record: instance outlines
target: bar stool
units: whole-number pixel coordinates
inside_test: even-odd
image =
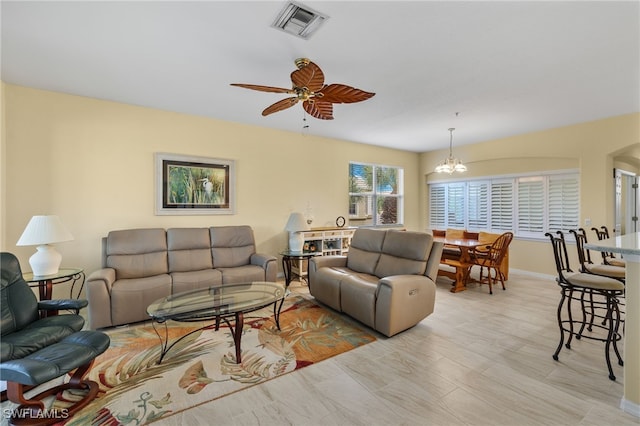
[[[604,265],[612,265],[616,266],[625,267],[627,262],[621,258],[617,258],[614,253],[602,251],[601,253],[603,260]],[[596,233],[598,240],[602,240],[607,239],[610,237],[608,229],[606,226],[601,226],[600,229],[593,227],[592,230]]]
[[[611,364],[610,351],[612,345],[617,358],[619,366],[624,364],[616,343],[622,338],[619,328],[621,320],[619,305],[619,299],[624,295],[624,284],[619,280],[613,278],[582,272],[575,272],[570,268],[564,235],[561,231],[557,231],[557,237],[550,233],[544,235],[549,237],[552,244],[558,276],[556,280],[561,290],[561,298],[557,310],[558,325],[560,330],[560,341],[552,359],[558,361],[563,344],[567,349],[571,349],[571,343],[574,336],[579,340],[583,337],[589,339],[605,342],[605,358],[610,380],[616,380]],[[603,324],[593,324],[593,311],[598,308],[605,310]],[[588,323],[590,328],[595,327],[605,331],[606,337],[588,334],[583,334]],[[578,302],[582,312],[581,319],[573,318],[572,305],[573,300]],[[563,310],[566,306],[566,320],[563,316]],[[568,339],[565,345],[565,334],[568,334]],[[588,309],[591,319],[587,321]],[[574,329],[579,326],[579,331]]]
[[[587,243],[586,231],[582,228],[579,228],[578,231],[574,230],[569,231],[575,238],[579,261],[581,265],[580,271],[586,273],[590,273],[620,280],[624,283],[626,275],[626,270],[624,266],[618,266],[611,264],[596,264],[591,260],[590,251],[583,246]]]

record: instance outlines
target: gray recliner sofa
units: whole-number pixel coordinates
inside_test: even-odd
[[[309,291],[319,301],[338,311],[343,312],[383,334],[390,337],[415,325],[433,312],[435,303],[436,279],[443,247],[441,243],[434,242],[431,234],[396,230],[380,230],[361,228],[355,231],[348,254],[344,256],[325,256],[312,258],[309,262]]]
[[[275,256],[256,253],[253,229],[248,226],[220,226],[207,228],[171,228],[166,230],[161,228],[135,229],[111,231],[102,241],[102,269],[92,272],[86,279],[86,291],[89,304],[89,328],[94,329],[132,323],[149,319],[146,309],[155,300],[180,292],[216,285],[257,281],[276,281],[277,263]]]

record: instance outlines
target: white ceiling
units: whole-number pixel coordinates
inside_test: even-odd
[[[286,95],[230,87],[229,83],[249,83],[290,88],[295,58],[308,57],[323,69],[327,83],[344,83],[377,94],[368,101],[335,106],[332,122],[306,117],[310,134],[419,152],[449,147],[449,127],[455,127],[454,146],[640,111],[640,3],[636,1],[614,2],[549,2],[305,1],[301,3],[330,17],[308,42],[270,27],[285,1],[105,2],[1,1],[2,34],[1,75],[3,82],[301,133],[304,115],[300,104],[264,118],[260,111]]]

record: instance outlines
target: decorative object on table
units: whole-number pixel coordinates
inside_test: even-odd
[[[74,239],[72,235],[62,223],[59,217],[55,215],[37,215],[32,217],[16,244],[18,246],[22,246],[37,245],[37,252],[30,257],[29,261],[33,274],[37,276],[42,276],[54,274],[58,272],[62,257],[51,244],[69,241]]]
[[[306,207],[305,214],[306,220],[308,225],[311,226],[312,222],[313,222],[314,218],[313,210],[309,202],[307,204],[307,209]]]
[[[345,226],[346,221],[344,217],[343,216],[339,216],[336,220],[336,226],[341,228]]]
[[[307,221],[303,214],[299,212],[294,212],[290,214],[290,215],[286,225],[285,230],[289,232],[289,250],[298,252],[302,251],[304,243],[304,238],[300,231],[305,231],[310,229],[307,223]]]
[[[464,172],[468,169],[461,161],[460,159],[453,157],[452,150],[452,134],[455,128],[449,128],[448,130],[450,133],[449,156],[444,160],[435,168],[435,172],[440,173],[446,173],[451,174],[454,172]]]
[[[156,165],[156,215],[185,215],[208,214],[235,214],[235,161],[231,160],[179,155],[163,153],[155,153]]]
[[[318,119],[327,120],[333,120],[333,103],[352,103],[364,101],[374,96],[375,94],[342,84],[324,84],[324,74],[318,65],[305,58],[299,58],[294,61],[298,69],[291,73],[291,79],[293,84],[291,89],[259,85],[234,83],[230,85],[265,92],[290,94],[295,96],[283,99],[269,106],[261,113],[264,116],[287,109],[302,101],[302,107],[308,114]]]
[[[206,329],[192,334],[159,365],[156,361],[160,355],[157,336],[150,325],[141,324],[121,329],[109,330],[112,343],[111,348],[97,359],[87,377],[100,379],[100,397],[67,422],[64,426],[123,424],[146,424],[196,406],[251,387],[375,341],[374,336],[338,314],[298,295],[292,295],[286,299],[280,318],[281,331],[278,331],[273,319],[261,317],[272,313],[272,308],[265,308],[264,313],[256,312],[256,318],[245,316],[242,363],[236,365],[233,346],[229,346],[228,334]],[[171,322],[169,326],[169,338],[173,339],[201,326],[198,322],[191,325]],[[64,407],[65,401],[57,400],[53,407]]]

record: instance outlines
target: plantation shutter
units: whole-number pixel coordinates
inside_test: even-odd
[[[513,216],[514,210],[513,206],[514,202],[513,192],[513,180],[506,181],[492,181],[490,191],[491,197],[490,220],[490,229],[494,231],[511,231],[514,229],[513,224]]]
[[[465,228],[465,183],[456,183],[447,185],[448,192],[447,197],[447,227],[461,229]]]
[[[468,185],[468,221],[467,228],[470,230],[484,230],[488,229],[488,223],[489,183],[481,181],[471,181]]]
[[[429,225],[431,229],[446,229],[446,224],[445,208],[446,204],[446,187],[443,185],[430,184],[429,187]]]
[[[566,232],[571,229],[577,229],[579,226],[579,186],[578,175],[573,174],[571,175],[563,175],[551,176],[549,180],[549,195],[548,204],[549,208],[548,215],[549,221],[548,228],[551,233],[559,230]]]
[[[536,234],[537,237],[544,232],[544,215],[545,211],[544,194],[544,181],[542,177],[527,177],[517,179],[517,194],[518,216],[518,230],[520,235],[527,235]]]

